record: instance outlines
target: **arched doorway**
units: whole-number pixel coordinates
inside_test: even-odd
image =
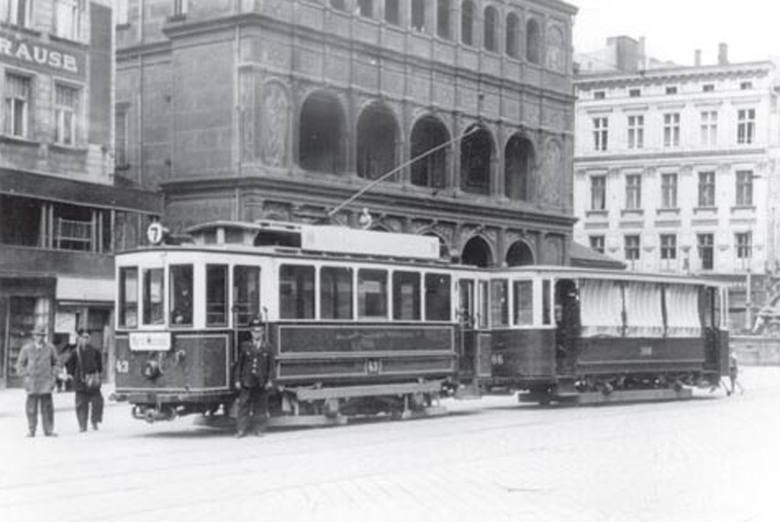
[[[526,138],[516,135],[508,141],[505,150],[505,194],[509,199],[528,201],[530,200],[533,167],[535,162],[534,148],[532,142]]]
[[[524,241],[520,240],[513,243],[508,250],[505,259],[507,266],[512,267],[517,266],[530,265],[534,264],[534,255],[532,250],[528,244]]]
[[[376,179],[392,170],[396,165],[396,148],[398,133],[398,127],[394,116],[391,110],[380,104],[373,104],[362,111],[357,126],[357,176],[368,179]]]
[[[345,118],[341,105],[335,96],[322,90],[310,95],[303,104],[300,117],[298,156],[300,165],[303,169],[329,173],[342,173],[345,168]]]
[[[437,188],[442,188],[446,186],[446,176],[448,147],[444,147],[425,155],[411,165],[411,184],[419,186]],[[449,134],[443,123],[433,116],[426,116],[415,123],[411,135],[411,157],[414,158],[449,141]]]
[[[478,236],[475,236],[468,241],[462,250],[461,259],[461,263],[465,265],[475,266],[483,268],[493,266],[493,256],[489,244],[482,238]]]

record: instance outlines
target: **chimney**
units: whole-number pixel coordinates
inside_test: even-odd
[[[647,70],[646,47],[646,41],[644,36],[640,36],[638,43],[638,68],[641,70]]]
[[[728,45],[725,43],[720,43],[718,53],[718,65],[726,65],[729,63],[728,58]]]
[[[701,62],[702,52],[699,48],[695,50],[695,55],[694,64],[697,68],[701,66]]]

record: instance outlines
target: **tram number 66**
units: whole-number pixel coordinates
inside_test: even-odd
[[[499,366],[504,364],[504,361],[503,354],[499,353],[497,354],[491,354],[491,364],[494,366]]]

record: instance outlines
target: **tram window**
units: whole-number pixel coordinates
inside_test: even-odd
[[[420,320],[420,273],[412,272],[395,271],[392,278],[393,284],[393,319],[398,320]]]
[[[279,287],[280,319],[314,319],[314,280],[315,272],[313,266],[284,265],[280,266]]]
[[[491,286],[490,293],[491,322],[492,326],[508,326],[508,285],[507,280],[491,280],[490,285]]]
[[[514,325],[529,325],[533,324],[533,281],[513,281],[514,315]]]
[[[237,324],[243,325],[247,325],[252,318],[259,317],[260,281],[260,268],[255,266],[242,266],[238,265],[233,268],[233,310],[235,310]]]
[[[136,328],[138,325],[138,269],[135,267],[128,267],[119,269],[119,326],[127,328]]]
[[[551,324],[551,282],[550,280],[542,280],[542,321],[545,326]]]
[[[320,314],[322,319],[353,319],[353,270],[349,268],[339,267],[323,267],[320,271]]]
[[[227,265],[207,265],[206,270],[206,326],[223,326],[227,325]]]
[[[451,320],[451,276],[444,274],[428,273],[425,277],[425,289],[426,295],[425,314],[426,320],[433,321],[447,321]]]
[[[156,269],[143,269],[143,325],[155,325],[164,323],[163,306],[163,268]]]
[[[169,269],[170,304],[171,316],[170,324],[173,326],[192,326],[193,310],[192,294],[193,288],[193,269],[192,265],[171,265]]]
[[[387,271],[383,270],[367,269],[362,269],[358,271],[358,314],[359,318],[372,318],[387,319]]]

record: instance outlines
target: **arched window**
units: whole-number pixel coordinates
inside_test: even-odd
[[[516,135],[511,138],[506,145],[505,154],[505,194],[509,199],[530,201],[532,177],[535,160],[534,147],[529,139]]]
[[[300,119],[299,142],[298,156],[300,165],[303,169],[331,173],[340,173],[344,171],[345,165],[345,151],[344,140],[345,118],[341,105],[336,97],[324,91],[319,91],[310,95],[303,104]]]
[[[464,45],[474,45],[473,36],[474,15],[475,9],[472,0],[464,0],[461,6],[461,40]]]
[[[497,42],[497,21],[498,17],[496,9],[489,5],[484,12],[484,46],[486,50],[496,52],[498,47]]]
[[[451,39],[450,9],[450,0],[438,0],[437,7],[437,34],[440,38],[447,39]]]
[[[442,188],[446,186],[446,178],[448,151],[448,147],[442,147],[428,154],[424,153],[449,141],[450,137],[446,127],[437,119],[431,116],[427,116],[416,122],[411,133],[411,158],[426,154],[411,165],[411,184],[419,186],[437,188]]]
[[[465,265],[475,266],[484,268],[493,265],[493,258],[490,246],[484,239],[478,236],[474,236],[468,241],[463,248],[461,255],[461,263]]]
[[[418,31],[425,32],[425,20],[426,16],[425,9],[425,0],[412,0],[411,13],[411,22],[412,28]]]
[[[493,141],[489,132],[484,129],[479,129],[472,133],[473,126],[466,133],[471,133],[461,141],[461,189],[466,192],[486,195],[490,194],[491,184],[491,166],[493,155]]]
[[[546,67],[551,70],[558,72],[564,72],[566,65],[566,52],[564,44],[564,38],[562,30],[557,26],[553,26],[548,29],[547,35],[546,58]]]
[[[387,108],[379,104],[375,104],[364,109],[358,121],[357,132],[357,175],[367,179],[377,179],[393,169],[396,164],[396,148],[398,133],[398,127],[393,113]]]
[[[507,16],[506,23],[506,33],[505,37],[506,53],[513,58],[519,58],[519,50],[518,46],[519,40],[519,20],[516,14],[511,13]]]
[[[541,44],[540,39],[541,37],[538,22],[534,19],[530,19],[526,26],[526,60],[532,63],[539,64],[540,62],[541,51],[540,46]]]
[[[526,242],[520,240],[513,243],[510,247],[507,252],[505,261],[508,267],[528,265],[534,264],[534,255],[532,250]]]

